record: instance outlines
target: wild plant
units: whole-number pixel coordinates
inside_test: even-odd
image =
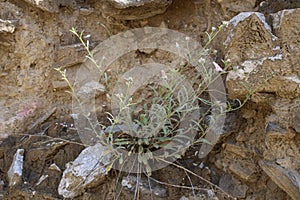
[[[83,117],[87,124],[86,128],[91,130],[97,137],[97,141],[108,147],[108,153],[114,154],[115,158],[110,166],[107,166],[107,171],[116,165],[120,171],[145,173],[149,178],[158,162],[162,162],[167,165],[171,164],[183,169],[188,173],[196,175],[189,170],[174,163],[175,160],[182,158],[189,147],[199,143],[209,143],[210,141],[205,140],[205,134],[214,126],[220,116],[223,116],[228,112],[236,110],[240,108],[248,101],[255,90],[251,89],[245,100],[238,100],[239,106],[232,107],[230,103],[210,100],[209,93],[211,89],[210,85],[214,84],[217,79],[225,75],[230,65],[229,61],[222,61],[223,68],[215,62],[211,62],[208,58],[211,53],[210,45],[213,40],[225,26],[224,24],[219,27],[208,34],[208,42],[200,52],[197,52],[197,64],[191,61],[189,52],[186,55],[184,64],[165,70],[161,70],[160,74],[152,79],[147,85],[138,90],[142,93],[144,89],[151,92],[150,98],[144,99],[131,92],[136,80],[129,76],[123,80],[121,89],[124,91],[111,94],[117,104],[117,110],[105,112],[109,123],[101,123],[90,120],[90,112],[85,113]],[[84,32],[79,32],[74,27],[71,31],[80,41],[87,52],[87,59],[93,63],[98,73],[102,76],[100,82],[106,86],[110,85],[112,80],[102,66],[101,60],[99,61],[94,57],[94,53],[90,48],[90,41],[84,39]],[[69,86],[71,94],[77,103],[78,107],[83,110],[82,103],[73,83],[71,83],[66,74],[66,70],[56,69]],[[203,73],[198,73],[194,68],[198,68]],[[209,182],[212,185],[220,190],[217,186]],[[177,50],[180,51],[180,45]],[[210,67],[206,66],[212,63]]]

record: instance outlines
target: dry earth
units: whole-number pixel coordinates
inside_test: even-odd
[[[86,52],[78,40],[69,30],[74,27],[85,32],[89,37],[91,47],[95,46],[113,34],[134,28],[149,26],[167,28],[179,31],[191,37],[204,45],[207,39],[205,32],[220,25],[224,21],[231,21],[229,25],[214,41],[212,46],[218,53],[212,56],[214,61],[221,64],[221,60],[231,59],[230,71],[225,79],[229,99],[245,99],[248,92],[242,83],[247,83],[249,88],[259,89],[242,108],[227,115],[225,132],[209,155],[201,159],[196,156],[197,146],[190,149],[178,163],[222,188],[226,192],[238,199],[257,200],[266,199],[300,199],[300,39],[300,4],[298,0],[255,0],[190,0],[134,1],[130,4],[124,5],[112,0],[99,1],[93,0],[0,0],[0,136],[3,140],[0,144],[0,199],[64,199],[58,193],[59,182],[68,162],[73,161],[84,148],[79,139],[71,117],[71,96],[65,92],[68,88],[55,68],[59,67],[66,69],[72,82],[80,65],[84,60]],[[190,175],[193,186],[204,189],[193,192],[189,189],[178,188],[173,185],[190,186],[190,179],[184,171],[172,165],[152,173],[154,178],[169,185],[161,185],[166,191],[166,196],[162,197],[152,195],[152,199],[231,199],[215,188],[212,188],[200,179]],[[105,182],[86,189],[82,194],[74,199],[111,199],[121,189],[117,184],[119,175],[116,171],[110,171]],[[148,60],[167,60],[173,57],[167,54],[137,51],[114,63],[111,69],[121,66],[125,70],[137,63],[142,63]],[[8,173],[18,149],[24,149],[24,164],[22,177],[16,180],[17,184],[10,185]],[[132,199],[134,194],[123,188],[119,199]],[[104,94],[101,99],[103,105],[108,105],[109,101]],[[258,87],[270,75],[274,75],[262,87]],[[111,108],[99,106],[98,112],[103,112]],[[151,199],[148,193],[144,191],[142,199]]]

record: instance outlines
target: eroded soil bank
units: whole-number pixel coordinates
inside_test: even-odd
[[[212,60],[223,67],[221,60],[230,59],[230,65],[224,80],[229,99],[245,99],[250,89],[258,89],[241,109],[227,114],[224,132],[218,142],[207,156],[201,159],[196,156],[200,146],[192,146],[177,164],[208,180],[221,188],[223,192],[197,177],[192,175],[177,167],[170,165],[163,169],[153,172],[152,177],[159,182],[154,193],[145,184],[141,194],[143,199],[230,199],[224,192],[237,199],[300,199],[300,49],[300,3],[296,0],[285,1],[281,0],[268,1],[256,0],[197,0],[127,1],[107,0],[103,1],[83,0],[58,1],[54,0],[0,0],[0,136],[2,140],[0,147],[0,199],[64,199],[58,192],[58,187],[67,163],[74,160],[84,148],[77,134],[72,117],[72,98],[65,91],[69,87],[54,68],[67,69],[67,74],[73,82],[77,71],[85,59],[86,51],[78,39],[69,31],[73,27],[83,31],[93,48],[112,35],[131,29],[149,26],[172,29],[183,33],[204,45],[207,41],[206,33],[228,20],[230,24],[214,40],[212,46]],[[134,192],[124,186],[121,191],[122,177],[127,175],[113,170],[105,176],[105,180],[88,187],[78,196],[72,199],[113,199],[121,190],[119,199],[133,199]],[[173,57],[167,53],[141,50],[133,52],[112,64],[111,69],[125,71],[136,65],[152,61],[169,62]],[[15,179],[16,184],[11,184],[9,170],[15,160],[14,156],[18,149],[24,149],[23,155],[24,163],[21,177]],[[110,110],[108,94],[111,88],[107,87],[97,100],[102,103],[96,109],[100,114]],[[190,190],[191,182],[195,190]]]

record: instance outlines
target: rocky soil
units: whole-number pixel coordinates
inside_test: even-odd
[[[218,52],[212,55],[212,59],[223,67],[221,60],[230,59],[229,73],[224,78],[229,99],[246,99],[249,91],[257,90],[241,109],[227,114],[225,127],[223,133],[210,153],[200,158],[197,156],[200,146],[191,147],[183,158],[175,162],[198,175],[189,175],[181,168],[170,165],[160,170],[153,172],[151,180],[142,176],[139,186],[141,193],[140,199],[245,199],[249,200],[272,199],[300,199],[300,20],[300,4],[298,0],[167,0],[102,0],[0,0],[0,175],[0,199],[104,199],[133,199],[136,177],[115,170],[93,177],[90,170],[89,175],[81,175],[85,180],[84,184],[78,184],[76,177],[70,178],[77,183],[66,189],[61,180],[72,176],[73,165],[80,163],[80,153],[88,154],[77,133],[72,116],[72,98],[66,91],[69,87],[54,68],[67,69],[67,75],[73,83],[78,68],[85,60],[86,51],[78,39],[69,31],[73,27],[84,32],[93,48],[112,35],[131,29],[149,26],[173,29],[183,33],[204,45],[207,40],[205,32],[209,32],[224,21],[228,21],[228,27],[223,30],[213,42],[212,48]],[[152,51],[136,51],[111,65],[112,71],[118,66],[125,70],[138,63],[154,60],[172,59],[170,55]],[[103,113],[110,110],[108,94],[111,88],[106,88],[101,95],[101,104],[96,112]],[[105,162],[95,164],[100,171],[105,168]],[[212,186],[198,176],[200,176],[218,187]]]

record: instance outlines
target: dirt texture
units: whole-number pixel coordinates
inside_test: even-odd
[[[219,26],[224,21],[229,21],[228,27],[214,40],[211,48],[218,51],[211,58],[223,67],[221,60],[230,59],[229,71],[224,79],[229,99],[246,99],[249,92],[256,91],[241,109],[227,114],[224,132],[210,154],[201,160],[198,156],[199,146],[192,146],[177,163],[221,188],[213,187],[199,177],[187,173],[180,168],[171,165],[152,173],[154,185],[163,194],[155,195],[147,185],[142,185],[141,199],[230,199],[234,198],[251,200],[270,199],[300,199],[300,32],[300,3],[296,0],[265,0],[192,0],[132,1],[128,4],[123,4],[116,0],[99,1],[95,0],[0,0],[0,173],[0,199],[47,199],[51,200],[64,199],[58,192],[58,187],[67,163],[75,160],[84,148],[76,131],[72,117],[72,98],[66,91],[69,87],[54,68],[66,69],[71,82],[75,80],[77,69],[85,61],[86,52],[82,44],[69,30],[73,27],[85,33],[92,48],[111,36],[129,29],[149,26],[173,29],[183,33],[204,45],[207,40],[205,32]],[[127,175],[111,170],[104,181],[94,183],[72,199],[84,200],[113,199],[118,194],[120,199],[133,199],[134,192],[121,184]],[[123,73],[134,65],[154,61],[168,62],[175,57],[165,52],[141,50],[124,56],[110,66],[112,80],[116,79],[114,72]],[[8,175],[18,149],[23,149],[24,162],[21,176],[16,175],[12,184]],[[111,110],[109,92],[114,86],[103,88],[97,100],[102,103],[95,109],[99,115]],[[146,92],[137,96],[149,97]],[[195,190],[190,189],[191,183]]]

